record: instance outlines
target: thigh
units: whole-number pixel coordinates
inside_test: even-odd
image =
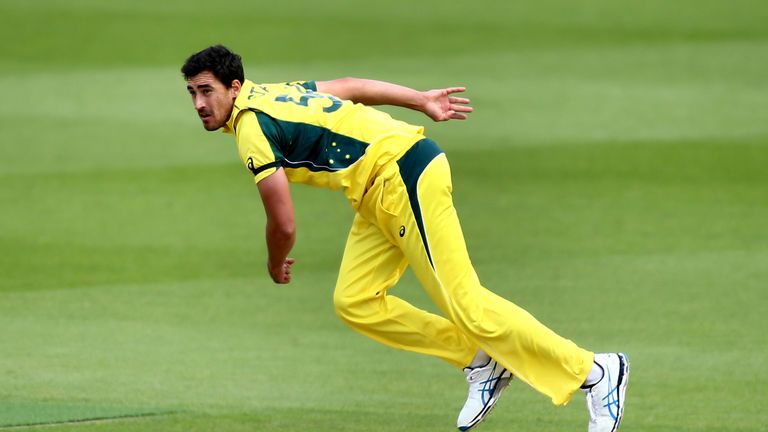
[[[423,252],[419,254],[415,244],[408,256],[415,261],[422,261],[419,272],[422,278],[441,291],[441,295],[450,297],[452,304],[464,304],[463,300],[476,297],[484,289],[480,284],[469,256],[460,222],[452,198],[452,185],[449,165],[445,154],[440,154],[424,170],[415,188],[410,188],[409,193],[410,206],[419,231]],[[427,261],[423,262],[425,254]]]
[[[382,210],[377,213],[377,223],[386,238],[390,239],[402,252],[414,273],[433,301],[443,312],[445,316],[456,322],[457,302],[467,301],[471,303],[482,290],[468,255],[463,235],[452,199],[452,189],[449,166],[444,153],[430,155],[419,165],[402,166],[399,174],[386,181],[380,199]],[[471,313],[472,305],[462,305],[462,313]]]
[[[388,239],[377,225],[357,214],[355,218],[346,243],[336,287],[335,298],[349,300],[359,297],[377,296],[381,294],[398,281],[407,265],[405,258],[401,250]]]

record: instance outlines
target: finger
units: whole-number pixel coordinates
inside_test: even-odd
[[[451,87],[444,89],[448,94],[456,93],[461,92],[463,92],[467,89],[464,87]]]
[[[452,119],[459,120],[465,120],[468,118],[465,114],[457,113],[453,113],[450,118]]]
[[[295,263],[295,259],[293,258],[286,258],[285,263],[289,264],[290,265],[294,264]]]
[[[451,105],[451,109],[456,112],[473,112],[473,107],[460,105],[455,105],[457,106]]]
[[[466,98],[456,97],[449,97],[449,102],[451,103],[468,104],[470,103],[470,99]]]

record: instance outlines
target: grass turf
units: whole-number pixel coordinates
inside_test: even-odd
[[[231,138],[201,131],[177,70],[190,51],[221,41],[243,54],[248,76],[258,81],[362,75],[420,87],[466,84],[477,109],[469,123],[428,124],[428,133],[446,149],[454,172],[455,198],[476,268],[486,286],[523,306],[560,333],[593,350],[626,349],[634,364],[624,431],[765,431],[766,338],[763,332],[768,251],[767,218],[768,162],[767,7],[760,2],[594,2],[587,6],[554,0],[528,5],[493,2],[480,7],[396,1],[369,6],[364,13],[341,2],[233,3],[240,12],[229,19],[196,2],[11,1],[2,2],[0,77],[7,102],[0,107],[0,254],[0,428],[53,431],[450,430],[465,393],[461,375],[435,360],[388,349],[350,332],[333,316],[331,293],[351,213],[340,194],[294,187],[299,229],[295,283],[282,288],[270,284],[263,270],[262,208],[246,170],[239,165]],[[582,428],[586,415],[580,398],[561,410],[519,382],[512,386],[481,430],[558,430]],[[413,278],[408,275],[394,293],[432,310]],[[393,108],[395,115],[425,125],[427,119]]]

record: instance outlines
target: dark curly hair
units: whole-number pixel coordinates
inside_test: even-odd
[[[185,79],[191,78],[203,72],[208,71],[212,73],[226,88],[231,88],[232,80],[239,80],[242,84],[244,81],[244,72],[241,57],[222,45],[214,45],[200,51],[190,56],[182,66],[181,71]]]

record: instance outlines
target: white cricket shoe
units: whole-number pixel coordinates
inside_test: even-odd
[[[622,418],[625,402],[625,396],[629,375],[629,363],[626,355],[622,353],[609,353],[607,354],[595,354],[595,362],[603,368],[603,377],[600,381],[589,388],[585,389],[587,406],[590,414],[590,419],[588,427],[588,432],[617,432]]]
[[[464,372],[469,385],[469,390],[467,399],[458,417],[457,426],[460,431],[468,431],[474,427],[482,421],[490,411],[498,400],[502,392],[508,385],[512,378],[511,373],[507,371],[504,367],[498,364],[495,360],[491,359],[487,365],[481,367],[471,368],[465,368]]]

